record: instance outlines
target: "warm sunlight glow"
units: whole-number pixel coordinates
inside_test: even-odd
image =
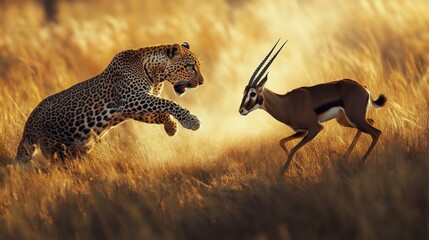
[[[351,0],[280,0],[158,1],[57,0],[53,13],[44,10],[43,4],[51,1],[3,0],[0,4],[0,200],[0,239],[25,238],[56,238],[69,235],[77,239],[97,238],[106,239],[203,239],[207,236],[232,238],[283,239],[348,238],[375,239],[403,237],[414,240],[419,233],[427,234],[427,186],[429,117],[429,1]],[[166,83],[161,97],[173,100],[200,118],[203,126],[197,131],[188,130],[179,125],[177,136],[169,137],[160,125],[129,121],[110,130],[90,154],[79,160],[69,162],[67,168],[48,162],[38,150],[29,165],[16,167],[12,165],[27,117],[43,98],[97,75],[105,69],[115,54],[123,50],[159,44],[188,42],[192,51],[198,56],[205,81],[199,88],[187,90],[185,96],[177,97],[171,84]],[[278,141],[294,132],[261,109],[242,117],[238,112],[244,88],[256,67],[279,38],[288,42],[271,66],[266,87],[275,92],[283,94],[295,88],[347,78],[353,79],[370,89],[374,97],[383,93],[389,98],[386,106],[379,110],[370,109],[369,114],[383,134],[369,159],[367,168],[363,170],[356,164],[370,143],[370,137],[363,135],[348,163],[340,159],[352,140],[356,130],[328,123],[316,139],[301,149],[289,170],[285,183],[279,183],[275,178],[286,157]],[[402,229],[415,225],[406,235],[395,234]],[[393,221],[376,230],[369,229],[384,221]],[[336,225],[346,220],[351,222],[346,227]],[[409,191],[417,196],[415,200],[409,200]]]

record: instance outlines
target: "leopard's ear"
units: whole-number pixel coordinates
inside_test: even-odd
[[[190,47],[189,43],[185,42],[184,41],[181,45],[181,46],[186,48],[189,49],[190,49]]]
[[[182,55],[183,54],[183,50],[181,46],[178,44],[173,44],[169,46],[166,50],[166,55],[170,58],[175,58]]]

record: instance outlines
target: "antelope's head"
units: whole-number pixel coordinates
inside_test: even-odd
[[[262,68],[277,45],[279,43],[280,39],[279,39],[274,46],[260,64],[256,69],[250,79],[249,82],[245,88],[241,104],[238,112],[242,115],[247,115],[248,113],[257,109],[262,105],[263,101],[263,94],[264,86],[268,78],[268,74],[267,70],[273,61],[279,53],[287,41],[283,44],[261,71],[259,70]]]

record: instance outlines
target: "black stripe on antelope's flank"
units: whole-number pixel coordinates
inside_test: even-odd
[[[334,107],[344,107],[342,99],[340,99],[338,100],[326,103],[320,106],[315,109],[315,112],[319,115],[325,112]]]

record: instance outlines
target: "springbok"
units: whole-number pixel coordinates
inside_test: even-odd
[[[372,100],[368,89],[353,80],[345,79],[307,87],[301,87],[293,90],[283,95],[277,94],[266,88],[264,86],[268,78],[268,72],[264,74],[279,53],[287,41],[284,43],[260,72],[259,71],[272,53],[280,40],[280,38],[274,46],[254,72],[245,88],[243,98],[239,110],[240,115],[246,115],[250,112],[260,108],[266,111],[277,120],[292,128],[296,133],[280,140],[279,145],[285,152],[288,157],[280,172],[280,176],[284,175],[295,153],[302,147],[316,136],[323,128],[321,123],[335,118],[339,124],[345,127],[356,128],[357,132],[350,146],[343,157],[344,159],[348,158],[356,144],[362,132],[369,134],[372,138],[372,142],[362,159],[363,164],[364,163],[378,141],[381,131],[373,127],[374,120],[365,117],[370,103],[376,108],[383,107],[387,99],[382,93],[377,100]],[[285,146],[286,142],[293,140],[301,137],[303,139],[289,152]]]

